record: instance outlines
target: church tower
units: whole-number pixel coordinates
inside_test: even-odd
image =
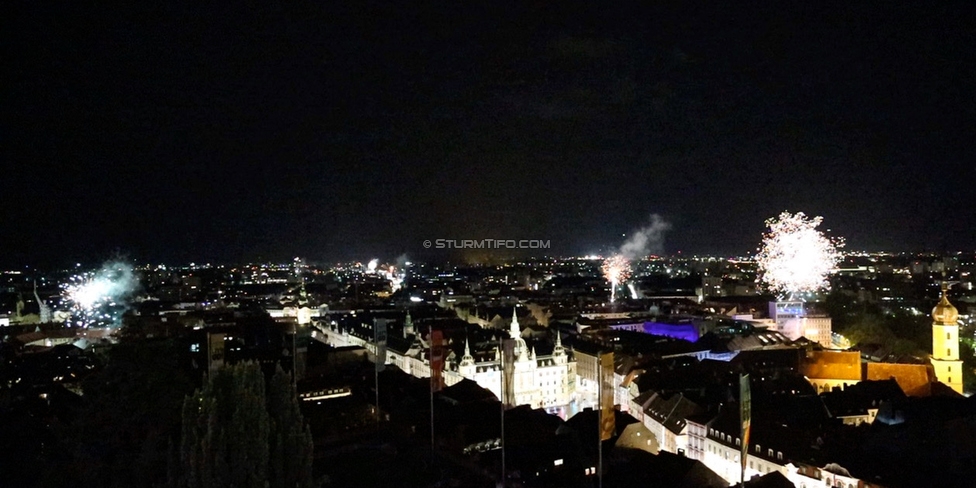
[[[554,349],[552,355],[553,360],[557,364],[566,364],[568,360],[565,350],[561,343],[560,332],[557,328],[555,331],[556,336]]]
[[[958,310],[947,300],[948,283],[943,281],[941,299],[932,312],[933,324],[933,351],[931,360],[937,380],[959,393],[963,393],[963,365],[959,353],[959,339]]]
[[[409,311],[407,311],[403,327],[403,337],[406,338],[412,335],[415,335],[415,330],[413,322]]]
[[[469,342],[466,337],[465,342],[464,354],[462,357],[458,367],[459,372],[462,377],[474,380],[476,370],[475,361],[470,351]]]
[[[35,279],[34,284],[33,293],[39,307],[40,323],[50,323],[52,320],[52,316],[51,307],[46,304],[39,296],[37,289],[37,284]]]
[[[312,312],[310,307],[308,294],[306,290],[304,281],[302,281],[299,291],[299,296],[297,304],[298,309],[297,316],[297,321],[299,325],[307,325],[311,323]]]

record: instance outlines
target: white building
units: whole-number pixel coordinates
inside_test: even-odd
[[[794,340],[804,337],[827,348],[833,347],[832,322],[830,316],[809,314],[805,308],[803,302],[797,301],[778,301],[769,303],[770,317],[775,323],[778,331],[789,339]]]
[[[534,348],[528,347],[521,335],[522,330],[514,313],[508,333],[515,343],[514,358],[513,397],[517,405],[528,405],[534,408],[553,409],[570,404],[575,397],[577,380],[576,362],[562,346],[560,336],[556,335],[555,347],[550,355],[538,355]],[[466,378],[474,381],[501,399],[502,371],[500,353],[496,347],[493,357],[488,360],[476,361],[470,350],[470,345],[466,339],[464,353],[460,360],[452,354],[447,357],[442,375],[446,386],[451,386]],[[404,325],[404,335],[409,334],[414,338],[411,346],[404,351],[399,351],[394,347],[387,347],[386,363],[395,365],[404,372],[420,378],[430,377],[429,343],[416,333],[409,313]],[[354,345],[361,346],[374,354],[375,346],[372,342],[372,324],[362,324],[363,330],[358,334],[331,324],[318,323],[312,337],[335,347]]]

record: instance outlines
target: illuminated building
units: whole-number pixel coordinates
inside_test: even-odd
[[[860,353],[855,351],[828,351],[806,350],[800,362],[800,372],[814,387],[818,393],[830,392],[835,388],[844,389],[849,386],[860,383],[862,379],[862,369]]]
[[[789,339],[794,340],[804,337],[827,348],[832,347],[832,329],[831,318],[825,315],[817,315],[808,313],[802,301],[777,301],[769,303],[770,317],[776,324],[777,330]]]
[[[950,387],[958,393],[962,393],[963,387],[963,365],[959,353],[959,336],[958,311],[947,299],[948,284],[943,281],[940,301],[934,308],[932,312],[933,324],[932,328],[933,340],[933,351],[931,359],[937,380]]]
[[[514,358],[514,376],[512,397],[517,405],[528,405],[534,408],[546,408],[550,413],[565,414],[560,408],[569,405],[576,396],[577,371],[575,359],[565,350],[557,333],[552,354],[542,355],[537,354],[534,347],[530,348],[521,336],[522,330],[514,313],[508,333],[515,341]],[[500,354],[497,350],[491,359],[477,361],[470,349],[470,345],[466,339],[463,356],[459,359],[452,353],[445,362],[443,377],[445,386],[451,386],[467,378],[501,398],[501,385],[502,371]],[[418,334],[413,333],[413,321],[409,317],[404,326],[404,336],[411,335],[413,340],[405,343],[410,345],[399,350],[394,344],[388,345],[386,361],[407,373],[420,378],[430,377],[429,344]],[[335,347],[355,345],[364,347],[371,353],[375,352],[370,324],[362,324],[364,331],[344,329],[337,325],[318,322],[312,337]]]

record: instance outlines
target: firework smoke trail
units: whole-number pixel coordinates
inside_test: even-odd
[[[776,218],[765,221],[768,230],[764,235],[762,246],[756,258],[759,269],[759,281],[782,298],[786,296],[794,298],[798,295],[828,288],[828,275],[837,265],[842,258],[838,249],[844,246],[843,238],[829,238],[816,229],[822,222],[822,217],[809,218],[801,212],[794,215],[784,211]]]
[[[664,238],[665,234],[672,226],[659,215],[652,213],[649,224],[633,232],[629,238],[622,244],[617,253],[604,260],[602,267],[603,275],[611,283],[611,303],[615,302],[615,293],[616,287],[626,281],[630,276],[630,261],[639,260],[652,253],[660,253],[663,249]],[[632,284],[630,286],[631,296],[636,299],[636,292]]]
[[[630,270],[629,261],[621,254],[616,254],[605,259],[601,267],[604,277],[610,282],[611,288],[611,303],[615,302],[615,291],[617,286],[628,278],[630,274]]]
[[[72,276],[67,283],[62,285],[62,301],[67,304],[71,313],[70,326],[87,327],[98,324],[119,326],[121,315],[127,307],[127,300],[135,290],[139,282],[134,274],[131,265],[122,261],[108,261],[99,270]]]
[[[663,252],[664,237],[666,232],[671,229],[671,224],[667,222],[658,214],[652,214],[650,224],[639,229],[631,234],[631,235],[620,248],[619,252],[626,260],[636,260],[644,258],[649,254],[655,254]]]

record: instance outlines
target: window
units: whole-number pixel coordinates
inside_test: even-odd
[[[768,449],[768,456],[771,457],[773,456],[773,451],[772,449]]]
[[[949,340],[951,339],[951,335],[948,331],[946,335],[948,336],[946,337],[948,341]]]
[[[761,451],[761,446],[757,444],[756,446],[755,444],[755,449],[756,453],[760,453]]]
[[[947,350],[947,356],[951,356],[951,351],[948,347]]]
[[[736,438],[735,442],[736,446],[741,446],[741,442],[740,438]]]
[[[782,460],[783,459],[782,452],[777,451],[777,458],[778,460]]]

